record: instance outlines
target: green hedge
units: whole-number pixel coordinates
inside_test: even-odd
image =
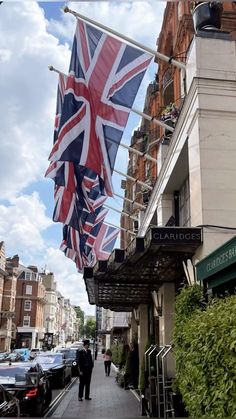
[[[115,365],[121,367],[125,365],[126,364],[127,356],[127,351],[125,350],[127,345],[126,345],[123,343],[116,343],[111,346],[112,356],[112,360]]]
[[[235,295],[220,299],[214,300],[206,306],[203,301],[201,287],[197,286],[183,289],[177,298],[176,305],[176,314],[174,332],[174,350],[176,358],[176,385],[182,395],[187,410],[190,416],[207,417],[236,417],[236,297]]]

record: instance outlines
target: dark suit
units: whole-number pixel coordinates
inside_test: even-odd
[[[93,361],[91,351],[90,349],[84,350],[86,349],[82,349],[77,352],[77,358],[79,367],[80,375],[79,394],[79,398],[83,398],[84,388],[85,386],[85,399],[88,399],[90,394],[90,384],[93,366]]]

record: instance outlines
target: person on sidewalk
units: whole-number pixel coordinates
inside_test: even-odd
[[[111,365],[112,359],[112,353],[110,349],[107,349],[103,356],[104,360],[105,374],[106,376],[110,376]]]
[[[79,370],[79,375],[80,379],[79,388],[78,399],[79,401],[83,401],[84,389],[85,386],[85,400],[91,400],[90,395],[90,385],[92,373],[93,366],[93,361],[91,351],[89,348],[90,342],[87,338],[83,342],[84,349],[78,350],[77,354],[77,358]]]
[[[139,362],[138,347],[137,343],[133,342],[131,342],[130,349],[130,351],[127,358],[127,368],[128,388],[131,389],[138,388],[139,367]]]

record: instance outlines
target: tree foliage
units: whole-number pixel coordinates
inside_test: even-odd
[[[82,336],[84,332],[84,311],[79,307],[81,306],[75,306],[74,309],[76,313],[77,318],[80,320],[80,326],[79,328],[80,336]]]
[[[95,338],[96,326],[96,321],[91,319],[88,319],[84,327],[84,335],[88,338]]]
[[[199,417],[236,417],[236,296],[230,296],[223,299],[215,299],[206,306],[203,302],[201,287],[197,286],[183,289],[177,298],[176,307],[176,314],[174,332],[174,348],[176,359],[176,384],[182,395],[185,405],[190,416]]]

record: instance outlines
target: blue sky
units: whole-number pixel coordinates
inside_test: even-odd
[[[52,65],[66,73],[68,69],[70,58],[70,50],[75,28],[75,17],[60,11],[65,2],[40,2],[34,1],[8,2],[4,1],[0,7],[0,107],[1,123],[0,208],[0,240],[5,241],[7,257],[19,254],[21,262],[26,265],[33,264],[40,268],[45,267],[54,273],[57,280],[59,291],[74,304],[80,305],[87,314],[94,314],[94,307],[89,306],[82,276],[77,273],[74,263],[65,257],[59,249],[62,238],[62,224],[52,223],[53,199],[53,181],[43,178],[48,165],[48,156],[52,145],[57,85],[57,74],[48,71],[48,65]],[[120,2],[113,1],[91,2],[68,2],[68,7],[119,31],[121,27],[124,34],[154,49],[161,25],[165,2],[154,1]],[[152,63],[141,86],[134,106],[142,111],[147,84],[155,78],[156,66]],[[139,124],[139,117],[131,115],[121,142],[129,144],[132,132]],[[120,147],[116,162],[116,169],[126,172],[129,154]],[[113,174],[113,184],[117,193],[124,194],[120,187],[121,177]],[[106,220],[119,225],[119,215],[111,210]],[[115,198],[108,203],[121,210],[122,200]]]

